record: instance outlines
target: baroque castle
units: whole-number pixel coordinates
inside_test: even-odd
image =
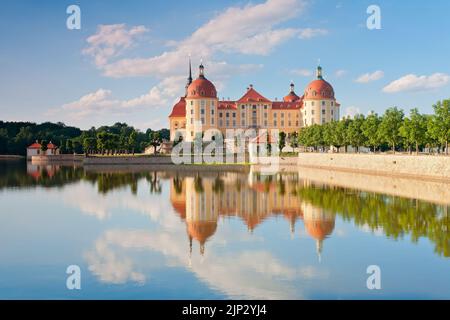
[[[199,67],[199,76],[193,81],[191,65],[189,61],[189,75],[184,96],[175,104],[169,117],[171,141],[179,140],[182,135],[184,141],[192,141],[199,134],[205,133],[204,140],[211,140],[213,133],[219,131],[224,135],[227,129],[262,129],[283,131],[288,134],[296,131],[305,126],[325,123],[339,119],[340,104],[336,101],[334,89],[328,82],[323,79],[321,66],[317,67],[316,79],[309,83],[301,96],[296,94],[294,84],[290,83],[290,92],[280,101],[272,101],[261,95],[251,84],[247,89],[244,95],[236,101],[218,100],[216,88],[213,83],[206,78],[203,63]]]

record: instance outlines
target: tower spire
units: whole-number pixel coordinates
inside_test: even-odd
[[[199,76],[200,78],[204,78],[204,69],[203,62],[203,58],[201,58],[199,69]]]
[[[320,65],[320,59],[318,59],[317,74],[317,79],[321,79],[319,80],[323,79],[322,72],[322,67]]]
[[[187,96],[188,92],[188,88],[190,84],[191,84],[193,80],[192,76],[191,59],[190,54],[189,57],[189,75],[187,79],[187,82],[185,88],[185,96]]]
[[[191,58],[189,54],[189,74],[188,81],[190,85],[192,82],[192,71],[191,62]]]

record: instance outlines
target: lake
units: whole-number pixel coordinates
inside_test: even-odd
[[[365,299],[450,299],[450,219],[448,199],[436,202],[416,198],[349,188],[307,179],[298,172],[285,172],[274,175],[266,175],[248,168],[226,172],[213,168],[209,170],[190,169],[150,170],[114,167],[38,166],[19,161],[1,161],[0,169],[0,299]],[[66,285],[67,268],[72,265],[80,266],[81,290],[69,290]],[[381,289],[368,290],[368,266],[379,266]],[[404,191],[408,183],[422,185],[413,179],[403,185],[395,184],[396,189]],[[424,193],[429,189],[424,182]]]

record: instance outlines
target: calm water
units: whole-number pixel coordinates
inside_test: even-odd
[[[114,169],[89,169],[55,166],[39,167],[20,162],[0,162],[0,299],[22,298],[183,299],[221,299],[226,298],[287,299],[450,298],[450,218],[448,206],[386,195],[332,187],[303,180],[295,173],[267,177],[254,173],[176,171],[138,172]],[[66,287],[66,267],[77,264],[81,269],[81,290],[70,291]],[[366,267],[377,264],[381,269],[381,290],[368,290]]]

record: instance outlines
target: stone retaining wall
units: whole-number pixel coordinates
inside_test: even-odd
[[[34,164],[44,164],[48,163],[67,162],[80,162],[82,161],[84,157],[83,155],[65,154],[61,154],[57,155],[44,155],[32,156],[30,161]]]
[[[172,164],[171,156],[122,156],[110,157],[106,156],[104,157],[87,157],[83,159],[83,165],[139,165],[160,164]]]
[[[450,180],[450,156],[412,155],[357,154],[318,153],[300,153],[298,159],[298,165],[300,166],[321,168],[343,170],[385,175],[405,177],[418,177],[439,179]]]

